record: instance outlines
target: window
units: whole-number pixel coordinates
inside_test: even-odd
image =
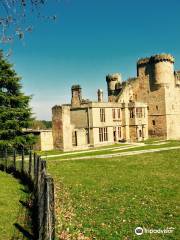
[[[156,110],[158,110],[158,106],[156,104]]]
[[[107,127],[105,128],[103,128],[104,134],[104,141],[108,141],[108,136]]]
[[[107,127],[103,128],[99,128],[99,140],[100,142],[107,141],[108,141],[108,134]]]
[[[139,130],[139,137],[142,137],[142,130]]]
[[[73,146],[77,146],[77,132],[75,130],[72,134],[72,142]]]
[[[120,119],[120,109],[117,109],[118,119]]]
[[[89,144],[89,131],[90,130],[86,129],[86,143]]]
[[[129,108],[130,114],[130,118],[133,118],[134,116],[134,111],[132,107],[130,110]]]
[[[105,109],[104,108],[100,108],[100,120],[101,122],[105,122]]]
[[[141,107],[137,107],[136,110],[136,117],[138,118],[142,118],[142,108]]]
[[[118,137],[121,138],[121,127],[118,127]]]
[[[103,128],[99,128],[99,141],[102,142],[103,140]]]
[[[116,113],[115,109],[112,109],[112,116],[114,120],[116,117]]]
[[[152,120],[152,123],[155,127],[155,120]]]

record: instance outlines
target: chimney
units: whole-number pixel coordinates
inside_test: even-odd
[[[98,89],[97,93],[98,97],[98,102],[103,102],[103,93],[102,89]]]
[[[82,97],[81,89],[80,85],[73,85],[71,88],[72,95],[71,102],[72,107],[77,107],[81,105]]]

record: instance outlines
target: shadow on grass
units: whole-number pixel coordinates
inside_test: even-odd
[[[33,191],[34,188],[33,183],[25,173],[21,171],[17,171],[16,169],[12,167],[6,168],[1,164],[0,165],[0,170],[12,175],[13,177],[17,179],[22,186],[20,189],[21,192],[19,202],[19,209],[18,214],[16,220],[17,221],[13,224],[14,226],[13,236],[12,236],[11,240],[35,240],[37,234],[35,230],[36,230],[36,223],[37,219],[36,210],[34,206]]]
[[[17,223],[15,223],[14,226],[16,227],[17,231],[18,231],[23,235],[23,239],[34,240],[34,238],[32,234],[19,224]],[[18,239],[20,238],[13,237],[12,240]]]
[[[25,240],[35,240],[33,233],[34,233],[33,219],[33,206],[32,195],[27,185],[24,185],[20,180],[20,184],[22,184],[23,185],[21,189],[20,189],[22,192],[22,194],[19,201],[20,205],[19,206],[18,216],[17,214],[16,222],[14,224],[14,230],[13,237],[10,239],[13,240],[20,240],[18,239]]]

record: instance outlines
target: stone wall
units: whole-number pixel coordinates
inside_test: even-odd
[[[147,103],[148,107],[148,120],[149,136],[171,138],[175,139],[180,138],[180,97],[180,87],[178,87],[177,80],[178,73],[174,74],[174,58],[170,55],[164,54],[156,55],[152,57],[139,60],[137,64],[137,78],[131,79],[123,86],[122,90],[116,100],[116,101],[121,102],[127,102],[130,100]]]
[[[71,150],[72,150],[72,136],[73,126],[71,125],[70,114],[70,107],[68,106],[54,106],[52,109],[52,123],[53,141],[54,149],[61,149],[66,151]]]
[[[71,123],[74,125],[75,125],[76,128],[88,128],[88,111],[87,107],[85,108],[72,108],[70,112]]]
[[[52,130],[45,130],[40,132],[40,137],[41,151],[44,151],[53,150],[53,143]]]
[[[86,132],[86,129],[82,128],[78,129],[75,129],[77,138],[77,146],[84,146],[88,144]]]
[[[62,149],[63,145],[63,136],[62,132],[63,134],[62,126],[63,122],[62,124],[62,110],[61,106],[54,106],[52,109],[52,129],[53,139],[53,143],[54,149]]]

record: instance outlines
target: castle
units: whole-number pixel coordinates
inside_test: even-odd
[[[60,106],[54,106],[52,109],[52,128],[54,148],[66,150],[80,149],[91,146],[98,146],[106,144],[110,144],[119,141],[126,141],[130,142],[146,140],[149,137],[160,137],[166,139],[180,139],[180,71],[174,71],[174,57],[168,54],[162,54],[140,59],[137,63],[137,77],[128,79],[127,81],[122,81],[120,74],[107,75],[106,79],[108,92],[108,103],[103,100],[103,92],[99,89],[97,93],[98,95],[97,101],[84,100],[82,97],[82,88],[78,85],[74,85],[71,89],[72,93],[71,104],[64,104]]]

